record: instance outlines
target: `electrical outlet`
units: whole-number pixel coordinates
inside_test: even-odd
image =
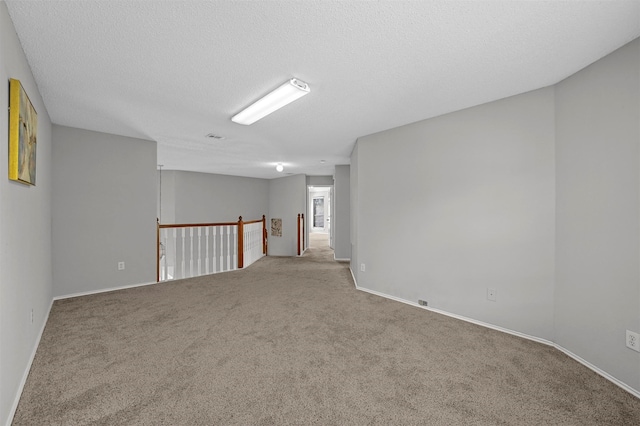
[[[365,264],[363,263],[361,263],[360,267],[360,271],[363,272],[365,272]]]
[[[633,332],[629,330],[626,330],[626,346],[629,348],[638,352],[640,352],[640,334]]]
[[[428,306],[428,302],[425,300],[418,300],[418,304],[422,306]]]
[[[497,290],[493,288],[487,288],[487,300],[492,301],[496,301],[497,299]]]
[[[125,268],[125,263],[124,261],[120,261],[119,263],[118,261],[118,270],[124,270]]]

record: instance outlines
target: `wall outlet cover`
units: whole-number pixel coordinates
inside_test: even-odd
[[[493,288],[487,288],[487,299],[490,301],[496,301],[497,299],[497,290]]]
[[[633,332],[629,330],[626,330],[626,346],[629,348],[638,352],[640,352],[640,334]]]

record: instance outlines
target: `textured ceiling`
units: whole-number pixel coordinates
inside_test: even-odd
[[[164,168],[266,178],[280,177],[273,166],[280,161],[288,174],[331,175],[335,164],[347,164],[357,137],[551,85],[640,36],[640,1],[267,1],[9,1],[5,1],[53,123],[151,140],[158,142],[158,161]],[[294,76],[310,84],[312,93],[250,126],[235,125],[229,118],[252,102]],[[220,141],[204,137],[211,132],[226,137]]]

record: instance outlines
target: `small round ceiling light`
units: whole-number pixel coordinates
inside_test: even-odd
[[[279,162],[276,166],[276,171],[279,172],[283,172],[284,168],[284,166],[280,163]]]

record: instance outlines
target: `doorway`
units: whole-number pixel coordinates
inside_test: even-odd
[[[308,186],[308,211],[307,215],[308,221],[309,242],[311,246],[321,247],[326,246],[332,247],[331,228],[331,204],[332,186]]]

